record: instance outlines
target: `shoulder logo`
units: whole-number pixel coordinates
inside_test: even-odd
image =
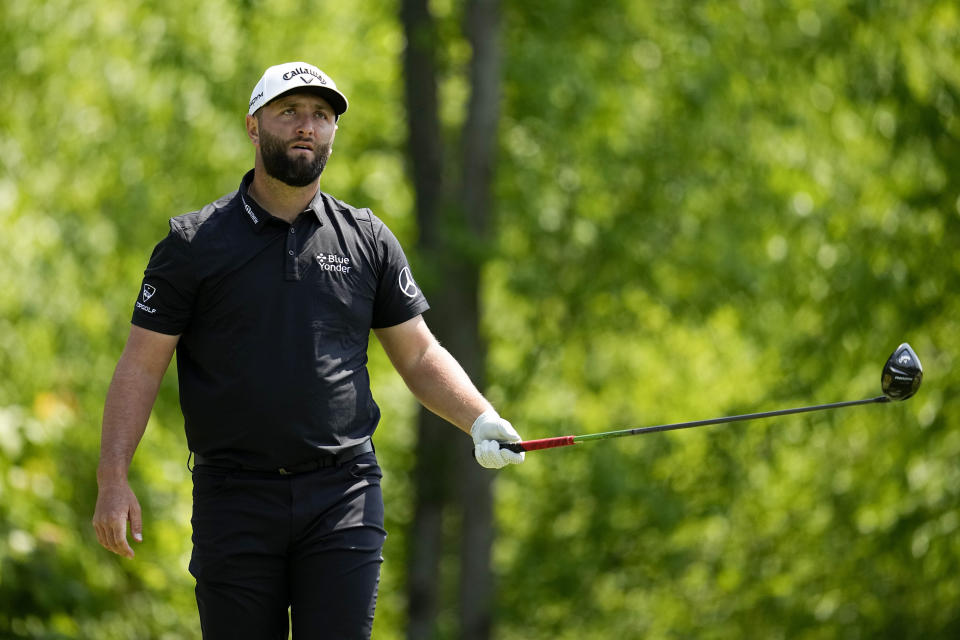
[[[399,276],[398,282],[400,290],[408,297],[413,298],[417,296],[419,292],[418,288],[414,280],[409,267],[404,267]]]
[[[148,305],[144,304],[153,297],[156,292],[156,288],[152,285],[144,283],[141,294],[142,303],[140,299],[136,301],[136,307],[141,310],[152,315],[156,313],[156,308],[149,307]]]

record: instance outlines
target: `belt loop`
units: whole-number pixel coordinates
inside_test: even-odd
[[[188,470],[192,473],[194,469],[195,468],[191,466],[191,458],[192,460],[194,454],[193,453],[191,449],[188,454],[187,462],[186,465]]]

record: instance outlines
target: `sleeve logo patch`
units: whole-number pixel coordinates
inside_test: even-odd
[[[156,308],[149,307],[145,304],[156,292],[156,288],[152,285],[144,283],[141,295],[142,301],[137,300],[136,305],[137,308],[147,313],[152,314],[156,314]]]
[[[413,298],[417,296],[419,292],[419,290],[414,280],[409,267],[404,267],[399,276],[399,280],[398,281],[400,290],[408,297]]]

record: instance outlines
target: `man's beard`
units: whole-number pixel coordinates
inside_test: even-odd
[[[260,151],[266,173],[272,177],[294,187],[301,187],[306,186],[316,181],[324,170],[327,160],[331,154],[331,147],[330,143],[323,145],[314,145],[313,159],[301,156],[292,159],[289,154],[289,143],[260,129]]]

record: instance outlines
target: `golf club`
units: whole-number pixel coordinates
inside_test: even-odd
[[[883,395],[862,400],[848,401],[772,411],[723,417],[687,422],[626,429],[593,434],[564,436],[508,443],[502,441],[499,446],[516,452],[539,450],[572,445],[590,441],[727,423],[743,421],[866,404],[885,403],[905,400],[913,396],[919,387],[922,379],[922,366],[916,354],[907,343],[902,343],[888,359],[882,371],[881,380]]]

